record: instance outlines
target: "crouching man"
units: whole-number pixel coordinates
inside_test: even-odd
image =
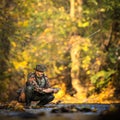
[[[59,90],[60,89],[51,88],[47,77],[44,73],[44,72],[46,69],[46,67],[44,65],[40,64],[41,65],[36,65],[35,72],[31,73],[28,74],[26,85],[24,89],[25,96],[25,100],[26,106],[27,107],[29,108],[31,104],[32,101],[40,101],[36,104],[39,106],[42,106],[50,102],[54,99],[54,95],[53,94],[58,92]]]

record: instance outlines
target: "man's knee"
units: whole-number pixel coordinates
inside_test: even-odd
[[[33,90],[34,90],[32,85],[28,85],[27,87],[26,85],[25,91],[28,92],[33,92]]]
[[[54,96],[52,94],[48,94],[43,98],[45,99],[39,100],[41,101],[37,104],[40,105],[44,105],[49,103],[50,102],[54,99]]]
[[[53,94],[52,94],[48,96],[48,100],[51,101],[55,99],[53,98],[55,98]]]
[[[34,91],[33,86],[29,86],[31,85],[27,86],[26,85],[25,91],[26,99],[31,99],[32,96]]]

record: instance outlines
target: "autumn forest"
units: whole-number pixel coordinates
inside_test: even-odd
[[[52,102],[56,102],[60,101],[64,103],[120,103],[120,4],[119,0],[0,0],[0,97],[0,102],[5,102],[10,100],[15,99],[17,89],[18,89],[24,86],[27,78],[27,73],[34,71],[36,64],[42,64],[46,65],[47,69],[45,73],[48,77],[50,82],[53,87],[59,87],[60,91],[55,95],[55,100]]]

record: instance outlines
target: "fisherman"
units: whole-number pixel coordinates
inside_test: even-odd
[[[35,71],[31,73],[28,74],[27,79],[26,85],[24,89],[25,97],[26,108],[27,107],[29,108],[31,106],[31,102],[34,101],[40,101],[37,104],[37,106],[43,106],[48,103],[52,101],[54,99],[54,95],[53,94],[58,92],[60,90],[57,88],[51,88],[50,84],[49,83],[48,77],[46,76],[44,72],[45,72],[46,68],[43,64],[40,64],[35,66],[37,67],[33,69],[35,70]]]

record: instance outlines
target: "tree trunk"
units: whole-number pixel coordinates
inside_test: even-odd
[[[75,89],[77,93],[76,95],[79,94],[83,93],[81,94],[83,95],[84,88],[82,87],[80,79],[80,71],[81,73],[80,68],[80,49],[81,37],[76,35],[75,31],[72,31],[75,33],[73,34],[74,33],[70,34],[74,36],[71,36],[70,42],[71,50],[70,48],[71,63],[71,73],[72,85],[74,89]],[[75,0],[77,1],[73,0],[70,0],[70,6],[71,4],[70,9],[70,15],[72,19],[73,21],[75,17],[80,19],[82,16],[82,0]],[[74,15],[76,14],[77,16]],[[79,97],[80,99],[80,94]]]
[[[79,67],[80,69],[80,61],[79,60],[80,56],[79,43],[79,38],[78,40],[74,37],[72,37],[71,39],[72,43],[73,41],[70,53],[71,57],[71,63],[72,61],[71,66],[71,74],[72,82],[73,88],[74,86],[77,91],[78,91],[80,87],[80,82],[79,78],[80,74],[79,76],[80,71]]]
[[[81,42],[85,40],[79,36],[72,36],[70,40],[71,48],[70,52],[71,60],[71,71],[72,85],[74,89],[75,89],[77,93],[76,96],[80,95],[79,96],[80,99],[81,94],[83,95],[82,98],[83,100],[83,96],[85,99],[86,95],[85,89],[82,85],[82,84],[80,76],[81,73],[80,68],[81,64],[80,53],[80,45],[83,43]]]

